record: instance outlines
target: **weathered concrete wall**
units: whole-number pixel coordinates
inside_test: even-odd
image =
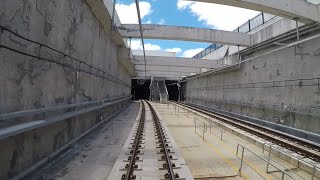
[[[43,43],[102,70],[126,82],[130,86],[125,86],[82,72],[78,72],[56,64],[19,54],[0,47],[0,114],[17,111],[89,101],[112,97],[130,95],[131,76],[117,60],[117,46],[110,37],[111,33],[105,32],[84,0],[2,0],[0,7],[0,24],[5,27],[29,39]],[[7,179],[28,168],[33,164],[44,158],[83,133],[101,121],[101,116],[106,117],[128,104],[130,100],[96,111],[88,113],[14,136],[0,141],[0,179]],[[28,53],[37,55],[39,51],[39,46],[21,39],[7,32],[3,32],[1,38],[1,44]],[[42,47],[40,51],[41,56],[62,63],[72,63],[69,59],[49,49]],[[53,116],[58,114],[50,114]]]
[[[84,114],[75,118],[71,118],[40,128],[39,128],[26,132],[1,140],[0,141],[0,179],[9,179],[30,167],[41,160],[48,157],[51,153],[56,151],[73,139],[79,136],[86,131],[128,104],[130,100],[128,100],[107,107],[103,109]]]
[[[90,9],[83,0],[63,0],[59,1],[53,0],[2,0],[0,8],[0,24],[14,31],[23,36],[50,46],[65,53],[88,63],[93,66],[100,68],[110,74],[123,80],[129,84],[131,83],[130,76],[118,62],[117,57],[117,47],[112,41],[109,34],[102,29],[100,23],[93,15]],[[77,72],[57,65],[52,63],[41,61],[0,48],[0,113],[31,109],[55,105],[67,104],[110,97],[128,95],[130,92],[130,88],[81,72],[76,76]],[[28,42],[4,32],[2,35],[1,43],[19,50],[35,54],[39,51],[39,46]],[[59,54],[45,48],[41,48],[41,55],[62,62],[68,62],[68,60]]]
[[[317,133],[320,133],[320,86],[319,82],[320,74],[320,68],[320,37],[302,44],[302,50],[293,47],[281,50],[277,52],[260,57],[254,60],[243,63],[240,69],[210,75],[188,81],[187,86],[187,101],[199,104],[213,107],[277,123]],[[268,50],[256,52],[245,58],[254,57]]]

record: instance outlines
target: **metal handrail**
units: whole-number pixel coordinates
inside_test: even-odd
[[[39,53],[38,55],[34,55],[17,50],[7,46],[1,44],[1,41],[0,42],[0,48],[4,48],[11,51],[27,56],[39,59],[57,64],[75,70],[81,71],[101,78],[106,79],[115,83],[129,87],[131,86],[122,80],[114,76],[109,74],[104,71],[85,62],[73,57],[66,54],[49,46],[39,42],[26,38],[11,30],[1,25],[0,26],[0,41],[1,40],[2,32],[5,31],[9,32],[11,34],[15,35],[15,36],[32,43],[39,45]],[[78,69],[66,64],[57,62],[53,60],[46,58],[40,56],[40,52],[42,47],[44,47],[62,55],[63,55],[64,58],[67,57],[71,60],[77,61],[79,63],[79,67]],[[90,70],[88,71],[81,69],[81,64],[83,64],[89,67],[89,68],[97,71],[97,74],[92,73]],[[99,75],[100,72],[103,75]],[[110,77],[112,78],[114,79],[110,79]]]
[[[268,155],[268,159],[269,157],[272,161],[271,157],[271,153],[272,149],[274,149],[284,154],[286,154],[290,156],[290,154],[282,149],[274,147],[275,146],[272,146],[276,144],[268,143],[264,143],[262,149],[263,151],[262,152],[263,154],[265,150],[265,146],[268,146],[269,148]],[[306,164],[311,166],[313,170],[312,175],[312,176],[311,180],[312,180],[316,177],[315,175],[316,169],[319,169],[320,171],[320,167],[317,167],[316,164],[313,164],[303,159],[305,158],[307,158],[303,156],[302,158],[297,158],[298,162],[298,166],[297,166],[299,169],[300,162],[299,164],[300,161],[306,163]],[[302,178],[301,176],[297,175],[298,176]]]
[[[281,180],[283,180],[285,176],[287,176],[292,179],[295,180],[295,178],[291,176],[291,175],[280,169],[271,163],[270,162],[270,161],[261,157],[255,153],[245,147],[240,144],[239,145],[238,143],[236,152],[236,156],[239,160],[238,153],[239,155],[239,151],[240,147],[242,149],[241,154],[241,159],[240,157],[241,162],[239,170],[239,174],[241,177],[241,175],[243,164],[244,163],[251,169],[253,170],[257,173],[262,177],[264,178],[261,174],[255,171],[250,165],[244,161],[244,154],[245,150],[249,152],[260,159],[264,161],[275,168],[279,170],[282,174]]]
[[[19,111],[1,114],[0,115],[0,121],[2,121],[15,118],[22,117],[24,116],[38,114],[53,111],[61,110],[70,108],[79,107],[90,105],[97,105],[116,100],[128,97],[133,97],[130,95],[128,96],[124,96],[105,99],[79,103],[63,105],[49,107],[36,109],[30,110]]]
[[[205,136],[206,131],[207,133],[207,127],[206,123],[200,120],[195,117],[194,118],[195,132],[196,134],[197,132],[197,124],[198,122],[202,124],[203,124],[203,128],[201,129],[201,126],[199,126],[202,131],[202,137],[204,142]]]
[[[243,32],[241,33],[246,33],[250,32],[255,29],[264,24],[268,22],[278,16],[270,15],[273,17],[269,18],[264,17],[269,14],[263,13],[261,13],[256,16],[250,19],[245,23],[236,28],[233,32],[240,32],[240,29],[243,27],[248,26],[248,31]],[[213,44],[211,45],[200,52],[194,56],[192,57],[194,58],[198,58],[200,59],[214,51],[218,49],[219,49],[225,45],[217,44]],[[262,22],[258,23],[254,28],[252,28],[251,23],[255,21],[260,18],[261,16]]]
[[[76,110],[71,112],[67,112],[47,119],[41,120],[37,120],[38,123],[33,124],[30,126],[22,126],[22,127],[10,129],[11,128],[10,126],[0,133],[0,140],[14,135],[29,131],[33,129],[39,128],[45,126],[70,118],[77,116],[103,108],[129,99],[131,98],[129,97],[125,98],[123,98],[109,102],[104,103],[99,105],[94,106],[85,108],[80,110]],[[8,128],[11,130],[8,131]],[[102,118],[102,116],[99,117]]]

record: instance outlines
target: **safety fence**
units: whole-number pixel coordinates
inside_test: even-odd
[[[254,156],[255,157],[261,160],[266,163],[266,173],[270,173],[268,169],[270,165],[271,166],[273,167],[277,170],[273,172],[279,172],[281,176],[281,180],[284,180],[286,177],[293,180],[295,179],[294,177],[278,167],[274,164],[272,164],[276,162],[270,162],[270,159],[266,159],[264,158],[240,144],[237,145],[236,155],[237,157],[240,161],[239,175],[242,176],[242,172],[243,170],[244,164],[246,165],[264,179],[267,179],[262,173],[255,170],[256,168],[251,165],[253,164],[248,163],[246,160],[246,155]]]
[[[199,119],[195,117],[194,120],[195,133],[198,133],[198,130],[201,135],[202,135],[203,141],[205,140],[205,134],[207,131],[207,127],[206,123],[203,123],[205,122],[199,120]]]
[[[63,105],[36,109],[32,110],[28,110],[12,112],[3,114],[0,114],[0,125],[6,122],[10,124],[5,127],[0,129],[0,140],[13,135],[33,129],[51,124],[60,121],[87,113],[96,111],[115,104],[123,102],[128,101],[132,98],[131,94],[130,96],[124,96],[111,98],[100,100]],[[19,118],[25,119],[28,117],[33,117],[40,114],[40,117],[36,117],[36,119],[32,119],[31,121],[14,123]],[[100,121],[105,118],[102,113],[96,113],[99,114],[97,121]],[[55,111],[57,113],[51,113]]]
[[[317,166],[317,162],[312,163],[305,159],[309,159],[307,157],[300,155],[296,158],[296,160],[297,164],[294,164],[295,161],[291,161],[291,164],[295,166],[297,167],[295,168],[301,168],[310,173],[311,173],[311,180],[317,179],[316,172],[320,173],[320,167]],[[279,152],[281,154],[286,155],[290,157],[293,155],[291,154],[292,152],[282,148],[281,147],[276,145],[277,144],[269,143],[264,143],[262,147],[262,154],[265,153],[266,150],[268,154],[268,163],[270,162],[272,158],[272,154],[276,152],[273,151]],[[306,170],[309,169],[305,167],[305,165],[309,166],[310,171]],[[292,171],[293,170],[287,169],[286,170],[288,171]],[[300,178],[304,179],[304,178],[298,175]],[[267,172],[268,170],[268,166],[270,165],[267,165]],[[280,157],[281,159],[281,155],[276,157]]]
[[[276,17],[278,17],[277,16],[265,13],[261,13],[253,18],[248,20],[249,21],[245,23],[234,30],[234,32],[246,33],[250,32],[254,29],[266,23]],[[193,57],[193,58],[197,58],[200,59],[214,51],[224,46],[225,45],[217,44],[213,44],[211,45]]]

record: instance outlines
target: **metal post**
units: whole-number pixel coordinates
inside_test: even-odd
[[[240,49],[238,44],[237,48],[238,46],[237,58],[238,58],[238,62],[240,62]]]
[[[316,170],[316,166],[314,164],[314,167],[311,180],[314,180]]]
[[[266,169],[266,173],[268,173],[269,164],[270,164],[271,151],[272,145],[270,145],[270,147],[269,151],[267,164]]]
[[[222,140],[223,137],[223,126],[221,126],[221,142],[223,139]]]
[[[242,153],[241,158],[241,162],[239,170],[239,174],[241,178],[241,176],[242,169],[243,163],[244,151],[244,147],[242,147]]]
[[[262,11],[262,21],[264,25],[265,23],[264,13]]]
[[[297,41],[301,40],[300,39],[300,35],[299,28],[298,20],[296,17],[295,21],[296,19],[296,29],[297,37]]]
[[[282,173],[282,177],[281,180],[284,180],[285,175],[283,171]]]
[[[205,122],[204,124],[203,131],[203,142],[204,140],[205,129],[206,127],[205,126]]]
[[[212,120],[210,120],[210,135],[212,132]]]

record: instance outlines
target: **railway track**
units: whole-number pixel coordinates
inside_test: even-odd
[[[223,114],[209,111],[205,109],[200,108],[185,104],[186,103],[176,103],[181,106],[186,107],[195,111],[199,112],[208,116],[216,119],[220,121],[241,129],[257,136],[286,148],[299,154],[314,160],[315,161],[320,162],[320,146],[316,144],[305,141],[299,138],[296,138],[291,135],[287,134],[268,128],[257,125],[253,123],[249,122],[233,117]]]
[[[146,120],[146,105],[150,110],[151,114],[153,123],[154,131],[154,136],[156,141],[157,147],[157,153],[159,158],[157,160],[162,167],[158,169],[162,173],[163,179],[167,179],[174,180],[182,179],[179,174],[174,172],[174,169],[178,168],[173,161],[175,160],[171,154],[174,153],[170,148],[170,140],[169,142],[164,128],[154,108],[149,102],[145,101],[139,101],[142,107],[142,111],[136,131],[134,134],[132,145],[130,148],[128,158],[123,162],[127,162],[124,168],[125,172],[120,179],[125,180],[131,180],[138,179],[136,172],[141,171],[141,167],[139,167],[139,162],[143,161],[143,151],[145,142],[145,132],[146,128],[145,124]]]

